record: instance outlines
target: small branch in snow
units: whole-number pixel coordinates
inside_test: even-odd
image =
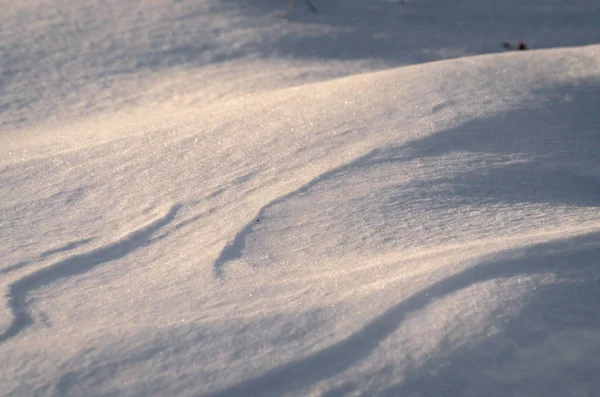
[[[284,17],[288,17],[292,10],[295,4],[296,0],[290,0],[288,4],[288,6],[284,14]],[[308,8],[316,15],[317,11],[316,7],[312,4],[311,0],[305,0],[305,2]]]

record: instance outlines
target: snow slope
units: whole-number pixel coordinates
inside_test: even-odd
[[[3,12],[0,16],[0,128],[7,130],[49,122],[51,128],[61,127],[77,118],[131,111],[154,106],[174,108],[191,105],[196,107],[240,94],[298,85],[378,69],[469,55],[503,52],[501,42],[509,42],[514,47],[522,40],[531,48],[547,48],[598,43],[600,8],[594,0],[565,1],[561,0],[505,0],[498,2],[483,0],[408,0],[404,3],[392,0],[313,0],[321,12],[316,17],[299,2],[288,20],[280,18],[287,2],[283,0],[75,0],[24,0],[20,1],[0,0]]]
[[[357,74],[391,64],[426,61],[414,47],[400,45],[386,59],[364,51],[372,44],[357,41],[343,48],[338,40],[316,47],[322,53],[307,55],[289,39],[355,37],[381,21],[381,54],[387,54],[399,31],[387,11],[415,16],[429,9],[428,23],[438,26],[446,7],[431,11],[438,2],[323,4],[315,23],[300,1],[290,23],[265,12],[270,2],[136,0],[125,13],[121,2],[27,2],[6,4],[2,52],[3,83],[0,142],[0,287],[6,292],[0,311],[0,395],[332,396],[595,395],[600,389],[598,378],[600,347],[600,157],[600,45],[473,56]],[[440,47],[442,58],[481,52],[484,40],[494,41],[500,30],[491,27],[488,38],[478,34],[492,19],[476,22],[483,11],[502,17],[502,6],[491,13],[488,2],[461,2],[454,11],[468,27],[421,38],[422,48]],[[569,33],[561,44],[593,44],[599,24],[577,24],[598,12],[592,1],[571,6],[549,3],[541,10],[532,0],[529,10],[566,20],[557,31]],[[211,38],[217,28],[221,33],[196,60],[185,50],[190,34]],[[455,52],[445,40],[470,31],[464,53]],[[529,15],[515,32],[546,32],[533,16]]]

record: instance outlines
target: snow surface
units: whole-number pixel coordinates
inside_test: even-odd
[[[315,17],[299,0],[288,21],[281,18],[286,2],[223,0],[26,0],[18,2],[0,1],[0,287],[5,291],[0,306],[0,395],[5,396],[460,396],[600,396],[600,90],[600,8],[596,0],[569,2],[556,0],[502,1],[313,1],[320,12]],[[531,51],[505,51],[504,43],[526,42]]]

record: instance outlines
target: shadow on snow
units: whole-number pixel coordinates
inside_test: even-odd
[[[548,336],[561,330],[568,330],[574,333],[597,332],[600,326],[600,273],[599,269],[600,247],[600,232],[536,245],[521,250],[517,259],[500,259],[482,263],[436,283],[392,307],[342,341],[305,357],[273,369],[255,378],[244,381],[218,392],[204,395],[214,397],[228,397],[253,395],[272,396],[302,390],[343,372],[370,355],[382,341],[398,329],[409,314],[423,310],[433,302],[481,282],[518,276],[552,273],[560,280],[557,284],[539,289],[527,298],[525,308],[496,336],[473,349],[435,357],[423,366],[414,369],[406,382],[384,391],[384,395],[405,395],[410,392],[418,391],[430,395],[447,395],[451,391],[461,394],[474,385],[488,392],[491,386],[501,385],[500,395],[526,384],[528,380],[525,375],[517,381],[511,378],[491,380],[479,374],[508,362],[521,346],[541,345]],[[584,381],[591,385],[600,386],[596,374],[600,367],[593,355],[582,354],[565,363],[553,362],[569,372],[560,376],[560,380],[567,380],[570,374],[579,374],[561,387],[562,392]],[[590,348],[600,353],[599,338],[579,348],[578,352],[586,352]],[[561,373],[559,369],[553,367],[546,377]],[[426,376],[439,366],[443,368],[436,375]],[[543,385],[532,385],[532,390]],[[575,345],[580,344],[576,340],[571,342]]]
[[[28,295],[32,291],[53,283],[61,279],[84,273],[98,266],[121,258],[148,243],[154,234],[173,220],[180,209],[182,205],[174,205],[167,214],[148,225],[133,232],[119,241],[83,254],[79,254],[43,268],[21,278],[9,285],[7,295],[8,305],[13,315],[13,319],[9,327],[0,334],[0,343],[5,342],[17,335],[34,322],[28,311]]]
[[[253,395],[278,395],[301,390],[342,373],[370,355],[381,342],[400,327],[408,314],[423,310],[432,302],[481,282],[524,275],[553,274],[558,282],[537,289],[525,300],[523,310],[495,336],[479,344],[454,351],[449,347],[424,364],[411,369],[406,380],[380,393],[385,396],[406,395],[415,392],[425,395],[463,395],[469,391],[497,391],[496,395],[505,395],[517,389],[535,394],[568,395],[574,390],[597,390],[600,386],[596,374],[600,366],[595,358],[600,351],[600,339],[591,337],[600,329],[600,270],[600,233],[596,233],[535,245],[512,253],[509,258],[486,261],[436,283],[395,305],[339,343],[207,396],[226,397]],[[588,84],[577,86],[570,85],[537,94],[548,101],[542,110],[526,105],[507,114],[470,122],[394,149],[374,152],[338,169],[327,172],[303,187],[263,207],[262,211],[354,168],[367,167],[386,162],[398,162],[459,152],[511,156],[517,154],[525,160],[524,164],[500,163],[485,174],[462,174],[449,181],[455,186],[444,194],[455,196],[456,206],[467,196],[476,201],[549,203],[559,205],[598,207],[600,203],[600,134],[597,110],[600,106],[599,84]],[[557,349],[575,349],[567,361],[552,357],[552,340]],[[246,234],[252,231],[250,224],[236,236],[240,257]],[[527,359],[540,361],[548,371],[536,371],[527,367]],[[343,395],[355,387],[347,384],[330,395]],[[523,348],[530,357],[518,357]],[[573,336],[566,347],[565,335]]]
[[[291,23],[316,26],[311,32],[279,35],[268,48],[273,54],[303,58],[344,59],[379,59],[390,65],[399,65],[426,62],[461,56],[503,51],[502,42],[511,42],[514,49],[519,41],[525,41],[529,47],[544,48],[591,44],[597,43],[597,33],[600,28],[600,10],[591,2],[584,4],[567,3],[559,0],[533,0],[526,3],[516,1],[495,2],[464,0],[450,2],[426,0],[393,1],[387,0],[345,2],[338,0],[313,0],[320,13],[315,16],[299,0],[289,18]],[[234,10],[239,14],[254,14],[258,20],[265,20],[266,16],[283,14],[285,3],[268,0],[225,0],[229,10]]]
[[[387,163],[400,163],[418,159],[437,157],[456,152],[467,152],[479,156],[486,162],[490,154],[497,159],[454,176],[415,182],[419,185],[405,184],[385,193],[387,205],[406,205],[412,200],[411,191],[422,191],[435,188],[435,196],[447,208],[459,207],[467,203],[479,205],[529,203],[582,207],[600,207],[600,119],[596,110],[600,108],[600,84],[587,83],[580,85],[570,85],[536,93],[546,101],[542,109],[526,104],[510,112],[486,118],[474,120],[399,147],[383,150],[376,150],[345,165],[323,173],[298,189],[269,202],[258,211],[257,218],[262,220],[271,208],[285,203],[306,192],[316,185],[339,177],[343,174]],[[216,278],[223,277],[225,264],[242,257],[248,236],[253,233],[256,223],[254,219],[243,227],[223,249],[213,265],[213,272]],[[386,219],[385,222],[396,222],[398,219]]]

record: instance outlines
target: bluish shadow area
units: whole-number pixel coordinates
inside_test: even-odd
[[[566,241],[539,245],[526,250],[523,256],[516,259],[492,261],[478,266],[479,271],[489,271],[491,276],[509,277],[523,273],[548,272],[556,278],[555,282],[538,286],[524,301],[524,308],[506,323],[497,323],[500,329],[494,336],[477,343],[470,343],[457,349],[449,343],[442,343],[442,348],[423,364],[414,366],[403,381],[378,393],[381,397],[404,396],[458,396],[475,395],[498,396],[516,395],[573,396],[596,396],[600,388],[600,379],[597,375],[600,371],[600,333],[600,234],[596,233]]]
[[[473,121],[397,148],[373,152],[351,163],[322,175],[303,187],[266,205],[261,212],[292,199],[296,194],[310,191],[311,187],[347,172],[388,162],[394,163],[460,152],[468,152],[502,158],[522,158],[526,162],[484,164],[475,171],[459,173],[447,181],[448,188],[438,193],[444,197],[444,205],[459,206],[468,201],[484,205],[489,202],[504,203],[548,203],[560,205],[600,207],[600,159],[597,154],[600,146],[600,118],[596,110],[600,108],[599,83],[587,83],[579,86],[565,86],[537,93],[547,101],[541,108],[533,102],[506,114]],[[532,319],[534,328],[540,327],[542,334],[561,327],[578,332],[589,332],[600,327],[597,317],[600,306],[599,288],[600,232],[563,241],[554,241],[525,249],[518,259],[485,262],[439,282],[395,305],[341,342],[210,395],[214,397],[258,395],[272,396],[304,390],[317,383],[340,374],[367,357],[389,336],[401,326],[408,314],[424,310],[432,302],[480,282],[532,274],[553,273],[562,282],[536,291],[527,301],[522,316]],[[522,319],[513,321],[506,331],[508,340],[517,340],[524,344],[541,336],[530,335],[530,328],[518,328]],[[386,395],[405,395],[422,387],[416,374],[410,382],[386,391]],[[234,240],[240,248],[253,227],[247,225]],[[435,377],[441,388],[440,395],[448,395],[443,388],[447,379]],[[573,368],[582,368],[591,363],[591,359],[583,358]],[[464,383],[452,386],[451,391],[466,390]],[[525,384],[509,383],[508,387],[523,388]],[[439,181],[423,181],[427,185],[437,185]],[[225,262],[218,262],[216,267],[221,271]],[[397,192],[402,196],[405,185]],[[419,367],[414,374],[422,373]],[[241,256],[241,248],[235,254]]]
[[[22,261],[15,264],[2,269],[0,269],[0,276],[20,269],[28,266],[33,263],[37,262],[55,254],[70,251],[75,249],[83,245],[87,244],[93,240],[92,238],[85,239],[74,241],[60,247],[48,250],[40,254],[36,259],[29,261]]]
[[[255,227],[258,223],[272,207],[281,204],[294,197],[302,194],[308,191],[314,186],[319,183],[324,182],[345,170],[361,165],[368,159],[376,155],[379,151],[374,151],[342,167],[328,171],[318,176],[296,190],[275,199],[266,204],[260,208],[255,218],[251,221],[237,233],[231,241],[227,243],[213,264],[213,274],[218,280],[224,276],[224,267],[227,263],[241,258],[246,245],[247,237],[254,232]]]
[[[261,59],[360,60],[369,62],[349,68],[331,68],[331,75],[318,74],[319,78],[338,77],[345,74],[472,55],[506,51],[502,44],[507,41],[514,50],[522,40],[531,48],[547,48],[596,44],[600,35],[600,8],[595,0],[568,2],[562,0],[494,1],[460,0],[456,1],[430,0],[313,0],[319,11],[316,16],[299,0],[288,19],[283,18],[287,0],[188,0],[158,2],[146,8],[141,4],[134,4],[129,12],[140,16],[133,22],[129,15],[111,15],[116,9],[108,3],[93,3],[79,14],[70,15],[73,9],[59,2],[31,8],[31,15],[40,14],[41,21],[22,17],[16,24],[24,29],[8,33],[0,50],[0,87],[9,94],[4,102],[0,96],[0,127],[13,127],[55,116],[67,116],[74,94],[86,102],[85,109],[77,108],[78,112],[106,111],[109,106],[107,101],[88,101],[86,92],[104,85],[113,99],[126,107],[137,103],[129,85],[113,85],[113,79],[119,76],[132,83],[148,79],[172,68],[194,69],[247,57]],[[119,27],[114,35],[104,33],[113,17]],[[46,12],[62,16],[54,23],[47,23],[42,17]],[[27,27],[33,22],[39,31],[34,37]],[[81,55],[80,46],[85,46],[85,57]],[[62,73],[71,67],[76,73]],[[63,47],[56,44],[67,38]],[[96,18],[87,18],[88,14],[95,14]]]
[[[556,396],[577,395],[573,390],[598,390],[598,372],[600,365],[596,358],[600,352],[600,232],[552,241],[504,253],[478,263],[468,269],[441,280],[393,305],[340,342],[303,356],[221,390],[199,396],[252,396],[271,397],[309,395],[319,382],[338,376],[347,381],[324,392],[324,396],[341,397],[365,390],[365,385],[385,383],[386,389],[370,389],[371,395],[386,397],[399,396],[453,396],[476,395],[506,396],[515,394]],[[391,386],[387,375],[384,382],[377,382],[377,378],[386,374],[375,373],[344,379],[342,374],[374,353],[383,341],[402,326],[409,315],[428,310],[429,305],[442,299],[452,299],[452,295],[479,283],[495,280],[502,281],[514,277],[539,275],[553,282],[539,283],[521,302],[523,308],[507,321],[496,324],[498,331],[493,337],[457,347],[443,341],[426,362],[412,365],[404,379]],[[64,368],[64,373],[56,383],[46,386],[61,395],[77,395],[84,391],[94,394],[110,389],[116,395],[177,395],[210,381],[202,367],[190,362],[192,373],[174,379],[172,373],[157,363],[171,360],[188,369],[180,357],[195,361],[189,350],[201,352],[201,347],[207,337],[205,327],[194,325],[181,325],[154,340],[138,344],[124,341],[117,355],[113,349],[99,356],[83,354]],[[110,383],[132,365],[147,368],[149,373],[134,384]],[[239,354],[228,359],[244,359],[243,342]],[[237,330],[242,338],[243,326]],[[156,365],[145,367],[146,362]],[[490,321],[496,320],[492,312]]]
[[[478,156],[466,171],[450,176],[398,186],[396,192],[391,192],[388,199],[389,205],[396,203],[406,203],[410,198],[407,192],[418,188],[421,194],[431,188],[449,206],[458,206],[466,204],[490,204],[541,203],[585,207],[600,207],[600,115],[597,110],[600,106],[600,82],[588,82],[577,85],[570,85],[536,93],[546,102],[542,106],[526,103],[510,112],[486,118],[472,120],[453,128],[410,143],[406,145],[381,152],[367,162],[367,166],[448,155],[457,152],[467,152]]]
[[[529,103],[523,103],[509,112],[495,116],[473,120],[451,129],[414,141],[402,149],[411,149],[419,156],[434,156],[455,151],[465,151],[483,153],[508,154],[523,154],[531,158],[558,160],[595,161],[599,164],[598,149],[600,142],[600,116],[597,111],[600,105],[600,80],[587,80],[579,82],[534,91],[536,98]]]
[[[491,204],[547,204],[578,207],[600,207],[600,114],[597,110],[600,106],[600,82],[586,82],[579,85],[567,85],[536,93],[546,102],[541,107],[535,101],[506,113],[466,122],[458,126],[391,149],[374,151],[338,168],[323,173],[298,189],[275,199],[259,209],[256,218],[263,219],[274,206],[288,205],[299,195],[309,193],[314,186],[340,177],[344,174],[362,171],[386,163],[399,164],[417,159],[437,157],[457,152],[468,152],[478,156],[478,163],[467,169],[452,175],[428,180],[417,180],[408,184],[404,183],[381,192],[380,197],[383,214],[396,213],[388,207],[401,206],[406,208],[416,201],[415,194],[428,196],[431,205],[441,205],[447,209],[468,205],[485,206]],[[215,278],[222,278],[227,263],[242,257],[248,235],[253,233],[256,222],[252,220],[225,246],[212,266]],[[379,227],[392,227],[399,221],[393,217],[385,217]],[[356,224],[369,224],[366,219]],[[352,216],[370,216],[359,213]]]
[[[44,286],[50,285],[62,279],[85,273],[99,266],[124,257],[139,248],[147,245],[154,234],[173,221],[181,208],[180,203],[172,206],[167,214],[146,226],[134,231],[120,240],[86,253],[75,255],[26,275],[9,285],[7,294],[8,306],[12,313],[13,317],[12,321],[8,327],[0,333],[0,343],[3,343],[20,334],[23,330],[32,325],[34,321],[28,309],[29,305],[28,297],[31,292]]]
[[[302,35],[282,35],[274,40],[271,50],[275,54],[301,58],[352,59],[379,59],[390,65],[425,62],[468,55],[504,51],[501,43],[508,42],[514,51],[520,42],[525,42],[528,48],[545,48],[592,44],[598,43],[600,35],[600,9],[595,2],[567,2],[556,0],[505,1],[501,2],[466,0],[453,1],[421,0],[396,1],[390,0],[359,1],[323,0],[312,1],[319,11],[317,15],[313,15],[303,2],[298,0],[289,18],[291,24],[308,24],[324,30],[320,35],[317,29],[310,33]],[[287,1],[259,0],[225,0],[224,3],[251,15],[276,15],[284,11]],[[329,27],[333,32],[326,33]]]
[[[534,322],[531,328],[520,328],[521,321],[516,318],[506,330],[513,333],[505,338],[516,340],[523,345],[539,339],[542,335],[533,333],[530,329],[539,329],[543,333],[561,329],[596,332],[600,329],[600,234],[599,232],[566,240],[540,244],[523,250],[518,259],[483,262],[455,275],[442,280],[415,294],[387,310],[353,334],[342,341],[292,362],[277,367],[255,378],[246,380],[218,392],[204,395],[215,397],[260,396],[282,396],[288,393],[309,389],[312,385],[340,374],[367,357],[377,349],[380,343],[400,327],[409,314],[425,310],[432,302],[484,281],[514,277],[521,275],[554,274],[559,281],[555,286],[548,286],[528,298],[526,309],[522,312],[522,316]],[[411,375],[416,379],[386,391],[385,395],[408,395],[409,391],[420,390],[421,385],[427,386],[427,382],[421,382],[417,375]],[[583,357],[580,366],[600,369],[600,362],[594,362],[592,357]],[[434,378],[440,385],[453,384],[442,376]],[[475,377],[470,377],[468,370],[464,375],[464,380],[480,381]],[[463,382],[450,390],[465,390]],[[585,378],[598,386],[598,380]],[[437,365],[437,358],[433,358],[430,365]],[[419,368],[414,374],[419,374],[426,370]],[[440,395],[451,395],[442,390]],[[594,345],[596,349],[600,353],[600,346]],[[461,367],[456,367],[456,371],[462,371]],[[542,320],[552,324],[547,326]],[[510,384],[515,388],[520,386]]]

